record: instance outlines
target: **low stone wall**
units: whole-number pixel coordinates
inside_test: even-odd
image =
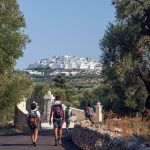
[[[80,121],[85,119],[85,115],[84,110],[79,109],[75,108],[72,107],[71,109],[73,114],[75,114],[75,116],[72,116],[72,120],[75,121]]]
[[[23,101],[18,104],[15,111],[16,111],[14,121],[14,123],[17,128],[27,126],[27,117],[28,111],[26,109],[26,100],[24,99]]]
[[[72,135],[72,141],[77,145],[84,150],[150,150],[150,148],[146,147],[144,144],[140,144],[138,140],[135,136],[132,136],[124,138],[116,136],[112,136],[108,131],[98,132],[96,128],[88,127],[78,124],[76,125],[75,126]]]

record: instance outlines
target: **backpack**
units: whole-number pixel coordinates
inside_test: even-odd
[[[34,126],[38,124],[39,120],[38,116],[37,115],[37,111],[32,112],[34,111],[30,111],[28,119],[28,122],[30,126]]]
[[[65,118],[67,118],[71,117],[71,112],[70,108],[67,107],[65,113]]]
[[[56,104],[58,105],[53,105],[53,109],[52,107],[53,113],[53,117],[56,118],[63,118],[64,114],[63,107],[62,109],[62,104]]]

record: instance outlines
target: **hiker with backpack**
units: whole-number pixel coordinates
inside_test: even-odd
[[[53,145],[57,146],[58,144],[62,145],[62,128],[64,121],[65,116],[65,112],[63,106],[63,105],[60,100],[60,97],[58,96],[56,96],[53,104],[52,105],[50,115],[49,123],[51,126],[52,120],[52,116],[53,118],[53,122],[54,132],[55,144]]]
[[[93,107],[92,109],[90,102],[87,107],[85,109],[85,115],[86,119],[90,119],[88,120],[93,121],[94,113]]]
[[[31,133],[31,137],[32,143],[35,147],[36,146],[36,142],[38,137],[38,133],[40,126],[40,121],[41,123],[40,115],[41,117],[39,110],[38,112],[38,107],[36,102],[33,101],[30,106],[31,107],[27,117],[28,125],[30,129]]]
[[[71,120],[71,117],[75,114],[72,113],[70,105],[67,105],[65,111],[65,116],[66,128],[66,132],[68,132]]]

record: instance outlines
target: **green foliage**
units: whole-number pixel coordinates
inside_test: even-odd
[[[16,60],[23,55],[23,53],[22,49],[25,48],[26,43],[30,41],[29,40],[28,36],[24,34],[23,29],[25,27],[25,23],[23,15],[20,11],[19,8],[19,6],[16,0],[0,0],[0,69],[1,73],[5,71],[13,68],[16,64]]]
[[[55,82],[55,86],[61,88],[65,88],[66,86],[66,84],[65,75],[58,75],[52,80]]]
[[[125,0],[127,1],[121,0],[112,0],[112,4],[113,4],[116,10],[116,18],[120,21],[124,20],[123,21],[127,20],[128,22],[128,19],[132,18],[133,20],[133,17],[141,17],[143,12],[143,8],[146,7],[147,9],[150,5],[150,1],[148,0]],[[137,22],[136,23],[137,25]]]
[[[33,102],[31,101],[36,101],[40,107],[39,110],[40,108],[41,113],[43,113],[44,109],[44,99],[43,98],[45,94],[46,94],[50,87],[48,84],[42,83],[40,84],[35,84],[34,87],[31,97],[28,102],[29,103]]]
[[[51,91],[54,96],[55,96],[59,95],[61,97],[61,101],[65,104],[69,104],[74,107],[79,107],[80,105],[78,97],[78,93],[77,93],[76,89],[70,86],[66,88],[59,88],[51,87]]]
[[[51,90],[54,96],[58,96],[57,95],[61,97],[61,101],[64,102],[66,101],[66,94],[64,89],[60,88],[52,88]]]
[[[68,102],[72,103],[70,104],[76,108],[79,108],[80,106],[79,98],[78,95],[73,95],[70,97],[70,101]]]
[[[74,88],[70,86],[66,88],[65,91],[66,96],[66,100],[71,102],[72,100],[72,96],[77,95],[77,90]]]
[[[143,83],[139,78],[134,68],[137,63],[142,64],[146,70],[149,70],[149,59],[150,42],[149,38],[146,39],[143,35],[143,27],[142,29],[143,20],[142,20],[145,14],[144,9],[148,9],[150,5],[150,1],[146,0],[142,2],[135,0],[111,0],[116,9],[116,24],[110,24],[107,29],[103,38],[100,42],[100,47],[102,51],[101,60],[100,60],[103,65],[101,76],[101,86],[97,89],[95,91],[100,99],[102,103],[105,110],[112,110],[120,115],[134,115],[138,112],[142,112],[144,108],[144,104],[146,96],[146,92]]]
[[[14,72],[14,67],[16,64],[17,59],[22,56],[23,56],[23,50],[28,42],[30,41],[27,35],[25,35],[23,30],[25,27],[25,22],[23,14],[20,12],[19,7],[17,0],[0,0],[0,115],[1,113],[0,121],[8,121],[8,120],[13,118],[15,108],[16,104],[20,102],[24,97],[26,97],[30,96],[32,89],[32,81],[24,75],[18,72]]]
[[[31,95],[32,91],[33,84],[31,80],[24,75],[18,72],[16,72],[9,74],[5,74],[1,75],[0,80],[0,90],[1,88],[0,95],[0,110],[1,116],[0,121],[5,121],[5,119],[11,118],[11,120],[14,113],[15,106],[21,101],[22,101],[24,97],[29,97]]]

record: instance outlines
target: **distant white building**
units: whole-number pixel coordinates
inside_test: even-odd
[[[45,74],[43,72],[39,72],[35,70],[22,70],[23,72],[27,72],[32,75],[40,75]]]
[[[95,63],[91,62],[89,64],[89,68],[90,70],[94,70],[96,66]]]
[[[81,63],[80,66],[79,70],[80,69],[88,69],[89,67],[87,64],[83,63]]]
[[[76,62],[72,62],[71,64],[71,68],[74,69],[78,68],[77,63]]]
[[[82,58],[74,56],[70,56],[67,55],[63,56],[55,56],[51,58],[46,59],[42,59],[42,60],[33,64],[30,64],[28,68],[28,69],[41,68],[46,68],[47,66],[53,69],[62,69],[66,70],[71,69],[75,69],[80,70],[78,69],[91,70],[101,70],[101,64],[99,63],[95,60],[88,57],[86,58]]]

